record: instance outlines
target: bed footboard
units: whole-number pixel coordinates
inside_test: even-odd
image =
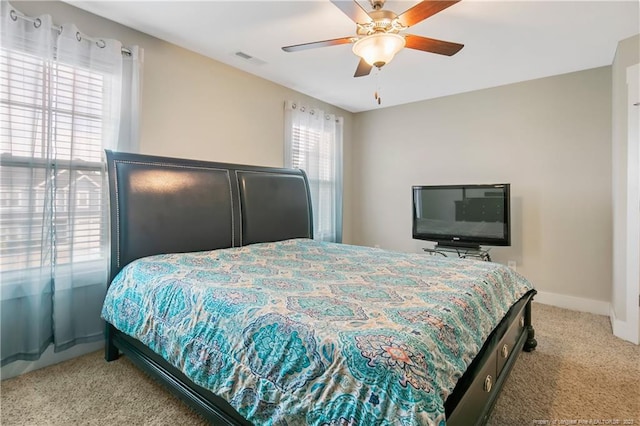
[[[513,306],[509,312],[487,340],[482,350],[469,367],[467,371],[459,381],[451,396],[447,400],[445,406],[447,414],[447,426],[484,425],[487,420],[504,384],[508,377],[519,355],[529,340],[530,333],[533,329],[531,322],[531,304],[536,291],[532,290]],[[470,424],[470,418],[475,420]],[[534,350],[535,344],[530,350]]]
[[[527,338],[524,345],[523,350],[527,352],[533,351],[537,346],[537,341],[535,338],[535,331],[532,322],[531,305],[530,303],[526,305],[525,316],[525,325],[527,333]]]

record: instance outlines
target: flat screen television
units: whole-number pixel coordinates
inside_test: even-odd
[[[471,185],[444,185],[412,186],[413,212],[413,228],[412,233],[414,239],[433,241],[442,246],[477,248],[481,245],[496,246],[510,246],[510,184],[475,184]]]

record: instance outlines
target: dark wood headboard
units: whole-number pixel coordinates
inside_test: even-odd
[[[110,281],[130,262],[139,258],[156,254],[200,251],[241,246],[254,243],[277,241],[294,238],[313,238],[311,201],[306,174],[301,170],[240,165],[115,152],[106,149],[110,204],[111,251]]]

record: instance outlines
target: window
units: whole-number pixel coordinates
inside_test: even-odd
[[[102,143],[103,137],[103,76],[99,73],[3,48],[0,59],[2,66],[0,74],[0,162],[2,170],[0,184],[2,243],[0,254],[1,272],[40,266],[49,254],[42,241],[44,231],[56,244],[56,264],[105,259],[100,249],[105,243],[106,231],[102,205],[103,191]]]
[[[308,177],[313,207],[314,225],[314,238],[319,240],[340,242],[342,234],[342,119],[318,110],[299,107],[292,103],[287,103],[285,130],[286,145],[285,152],[285,166],[304,170]]]
[[[56,27],[50,14],[28,17],[3,0],[0,7],[2,18],[0,54],[0,215],[0,296],[2,300],[1,319],[0,365],[4,366],[18,360],[37,360],[51,343],[57,353],[78,344],[98,341],[103,338],[104,324],[100,317],[101,301],[108,281],[107,200],[104,195],[106,187],[103,148],[137,151],[137,123],[142,51],[136,46],[124,49],[120,41],[109,38],[94,38],[83,33],[72,22]]]

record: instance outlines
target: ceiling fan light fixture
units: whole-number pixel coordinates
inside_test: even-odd
[[[392,60],[396,53],[400,51],[405,45],[405,38],[397,34],[391,33],[374,33],[374,34],[364,37],[355,42],[352,49],[355,54],[360,57],[371,66],[375,66],[379,68],[388,63]]]

